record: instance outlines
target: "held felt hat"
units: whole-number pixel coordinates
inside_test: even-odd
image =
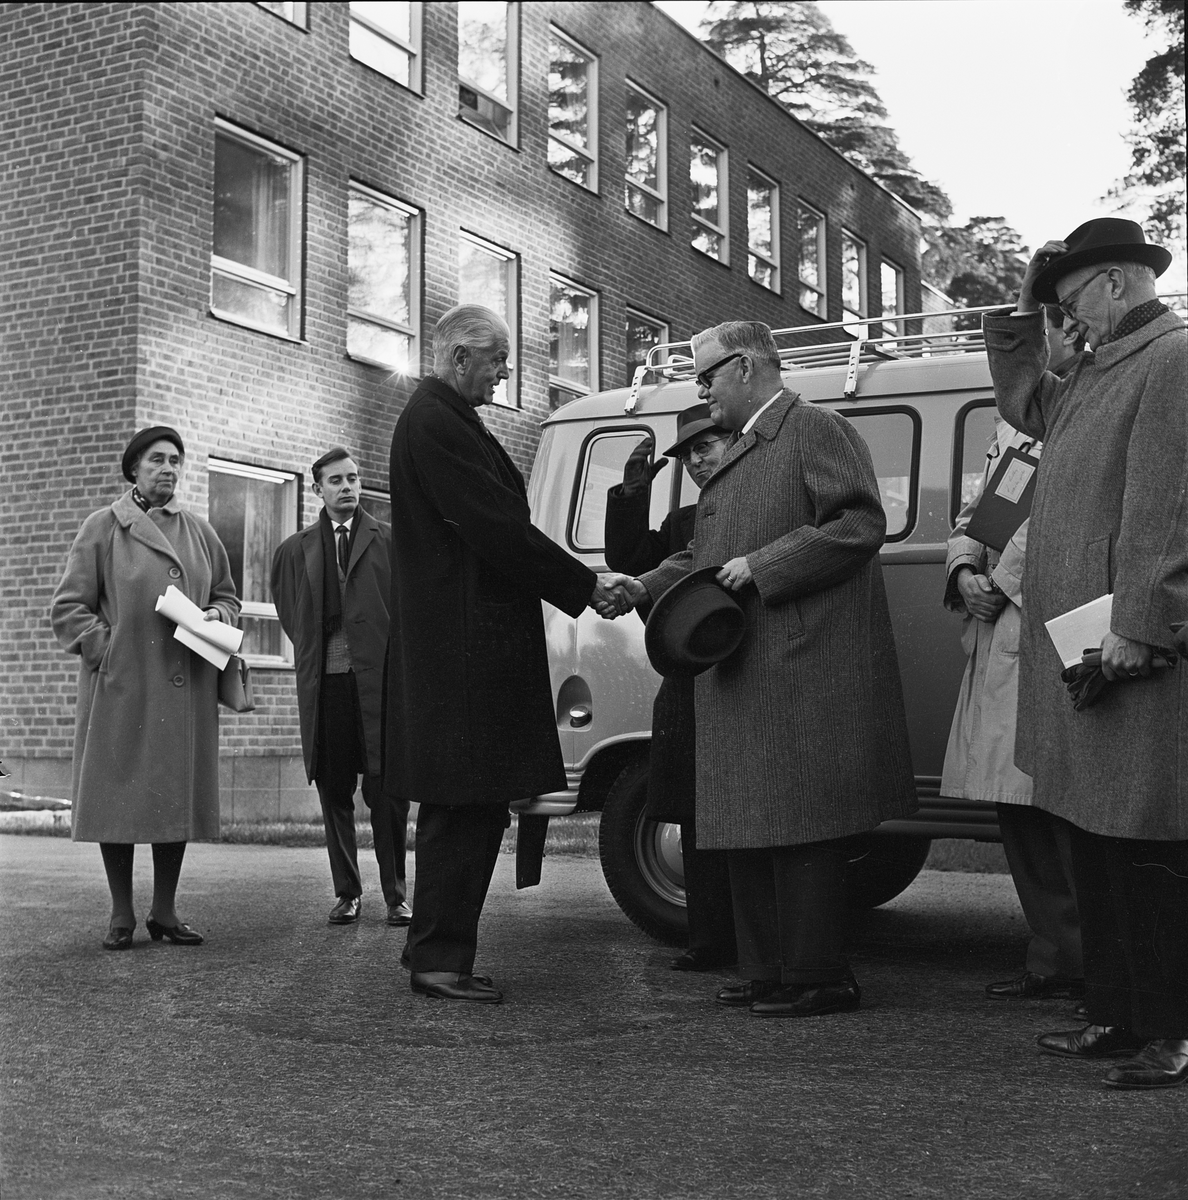
[[[665,456],[672,458],[678,457],[681,448],[699,434],[710,429],[727,436],[730,431],[718,426],[710,416],[709,404],[702,403],[691,407],[678,414],[677,430],[678,436],[676,442],[664,452]]]
[[[1096,218],[1081,225],[1066,237],[1067,252],[1054,256],[1037,276],[1032,287],[1033,298],[1043,304],[1056,304],[1060,300],[1054,286],[1060,279],[1081,268],[1109,262],[1136,262],[1152,268],[1157,276],[1163,274],[1170,264],[1172,255],[1164,248],[1147,242],[1142,229],[1136,222],[1119,218]]]
[[[662,675],[694,676],[729,657],[739,647],[746,630],[746,620],[742,609],[727,591],[716,582],[715,577],[721,567],[710,566],[693,572],[673,585],[657,600],[650,613],[645,628],[645,648],[652,666]]]
[[[121,462],[122,473],[129,482],[136,482],[133,469],[139,455],[157,440],[170,440],[184,458],[185,450],[180,434],[174,428],[163,426],[147,427],[135,434],[124,450]]]

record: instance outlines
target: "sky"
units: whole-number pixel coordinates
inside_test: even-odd
[[[818,5],[861,57],[875,67],[873,82],[889,112],[888,121],[920,173],[941,185],[951,198],[957,224],[976,216],[1002,216],[1033,251],[1049,238],[1061,238],[1084,221],[1116,211],[1100,199],[1127,170],[1130,152],[1123,138],[1131,124],[1125,92],[1147,59],[1163,47],[1146,37],[1142,21],[1125,13],[1121,0],[818,0]],[[695,32],[706,4],[697,0],[658,0],[657,6]],[[1160,282],[1184,279],[1184,262],[1180,259]]]

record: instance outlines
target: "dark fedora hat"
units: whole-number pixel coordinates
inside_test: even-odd
[[[732,597],[715,579],[720,567],[711,566],[697,570],[681,579],[661,595],[650,612],[645,629],[645,648],[652,666],[663,675],[693,676],[726,659],[737,649],[746,631],[746,619],[742,609]]]
[[[680,451],[683,446],[705,430],[712,429],[726,436],[731,432],[716,424],[710,416],[709,404],[701,403],[684,410],[678,415],[677,428],[678,437],[676,442],[663,453],[668,457],[678,457]]]
[[[1107,262],[1136,262],[1152,268],[1157,276],[1163,274],[1170,264],[1172,256],[1164,247],[1146,242],[1142,227],[1135,222],[1119,218],[1096,218],[1081,225],[1065,238],[1069,250],[1052,258],[1035,279],[1032,290],[1033,297],[1042,304],[1054,304],[1060,301],[1054,286],[1060,279],[1081,268]]]
[[[186,451],[180,435],[173,427],[155,426],[146,428],[136,433],[125,448],[121,461],[122,473],[129,482],[135,482],[134,466],[140,454],[158,440],[169,440],[176,446],[183,459]]]

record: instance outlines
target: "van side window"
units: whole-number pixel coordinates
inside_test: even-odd
[[[887,523],[886,541],[900,540],[907,535],[915,520],[919,434],[918,418],[908,410],[844,411],[840,414],[850,420],[866,442],[871,453]]]
[[[995,430],[997,411],[992,400],[965,409],[958,417],[957,443],[954,461],[956,467],[951,499],[950,526],[955,524],[958,514],[976,495],[984,477],[987,456]]]
[[[570,527],[569,539],[573,548],[582,551],[601,551],[605,545],[604,529],[608,489],[622,482],[624,466],[630,453],[643,439],[648,431],[637,427],[597,434],[586,442],[581,467],[580,481]],[[662,484],[653,489],[653,494],[667,491]]]

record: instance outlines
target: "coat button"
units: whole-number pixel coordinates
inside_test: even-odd
[[[179,674],[174,676],[172,680],[173,685],[177,687],[183,686],[185,682],[184,676]]]
[[[181,570],[176,567],[171,567],[168,572],[170,577],[175,579],[180,578],[181,574]]]

